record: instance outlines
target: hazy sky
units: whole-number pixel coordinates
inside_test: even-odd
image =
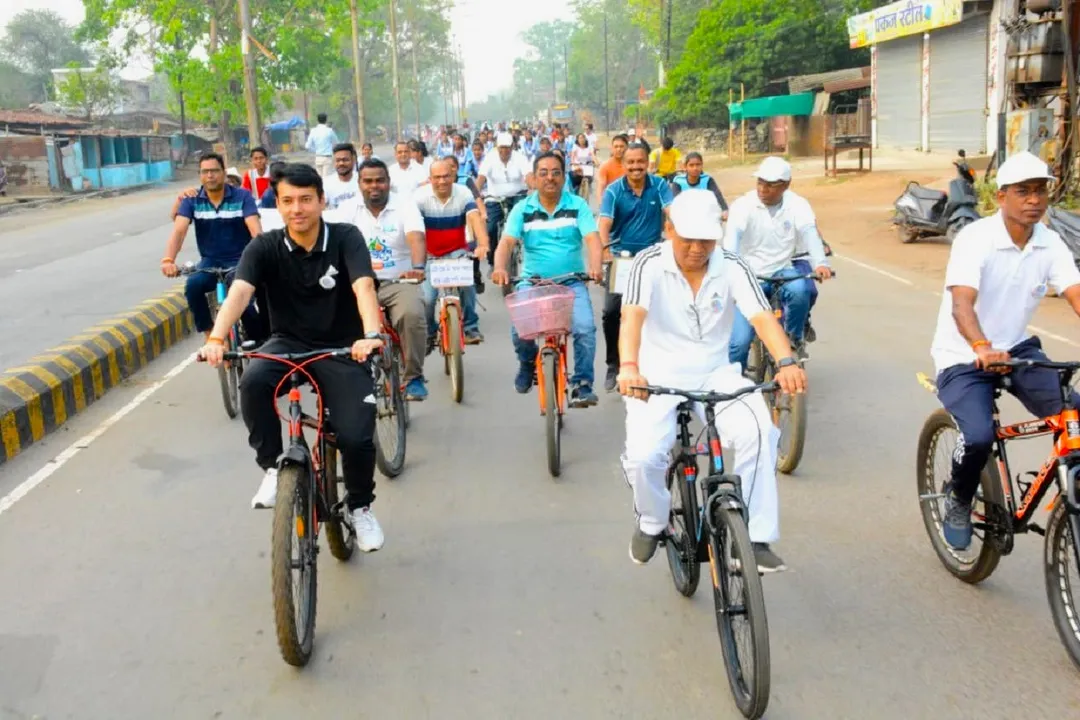
[[[508,88],[511,84],[513,59],[521,53],[520,33],[540,19],[557,18],[570,18],[570,0],[549,0],[538,5],[518,4],[505,0],[454,0],[454,9],[451,14],[453,31],[464,56],[467,102],[481,100],[497,90]],[[33,8],[54,10],[74,25],[81,22],[84,16],[82,0],[0,0],[0,28],[21,11]],[[125,77],[133,78],[144,77],[153,70],[147,63],[138,63],[122,72]],[[542,15],[520,11],[521,7],[542,9]]]

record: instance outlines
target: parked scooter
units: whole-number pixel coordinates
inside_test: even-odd
[[[977,211],[978,199],[975,190],[975,177],[966,160],[965,150],[958,150],[959,159],[953,162],[959,177],[950,181],[948,193],[929,188],[912,181],[894,203],[895,212],[894,221],[902,242],[909,243],[922,238],[944,236],[951,242],[962,228],[981,217]]]
[[[1080,268],[1080,216],[1069,211],[1053,207],[1049,207],[1045,218],[1047,226],[1058,234],[1069,249],[1073,256],[1075,264]]]

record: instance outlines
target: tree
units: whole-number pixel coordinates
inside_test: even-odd
[[[0,60],[0,108],[23,108],[32,103],[45,101],[47,97],[44,89],[32,75],[23,71],[10,62]]]
[[[93,68],[81,68],[78,63],[69,63],[70,71],[56,86],[57,98],[61,106],[77,111],[89,121],[111,114],[123,97],[123,87],[114,73],[114,63],[104,62]]]
[[[35,98],[42,101],[47,99],[53,84],[51,70],[66,67],[72,62],[84,65],[90,61],[89,53],[76,41],[74,29],[57,13],[47,10],[26,10],[13,17],[7,25],[0,41],[0,58],[30,77],[32,81],[42,92]]]

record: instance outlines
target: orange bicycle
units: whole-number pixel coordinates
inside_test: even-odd
[[[1045,537],[1044,568],[1048,601],[1057,631],[1072,660],[1080,667],[1080,576],[1080,549],[1076,543],[1080,535],[1080,412],[1073,401],[1071,381],[1080,368],[1080,362],[1058,362],[1016,359],[990,367],[1045,368],[1058,372],[1063,409],[1055,416],[1003,426],[999,423],[998,399],[1010,381],[1006,374],[995,389],[993,411],[996,440],[973,502],[973,545],[966,551],[956,551],[945,542],[942,527],[945,486],[950,480],[954,447],[945,447],[946,434],[958,434],[954,419],[943,409],[936,410],[927,419],[920,434],[917,455],[917,481],[922,517],[934,549],[945,568],[960,580],[974,585],[991,576],[1001,557],[1012,552],[1015,535],[1031,531]],[[1054,443],[1051,454],[1029,482],[1011,476],[1006,450],[1008,440],[1036,437],[1053,433]],[[1045,529],[1032,521],[1043,497],[1053,488],[1054,496],[1045,507],[1049,512]],[[924,374],[918,374],[919,383],[936,394],[937,386]],[[937,459],[943,459],[943,469],[936,468]]]
[[[458,258],[441,258],[430,260],[427,269],[428,278],[437,295],[438,331],[437,346],[444,358],[445,373],[450,376],[452,397],[455,403],[461,403],[463,396],[463,355],[465,344],[463,321],[463,307],[458,288],[474,287],[473,259],[467,256]]]
[[[561,283],[573,281],[589,282],[589,276],[583,273],[570,273],[546,279],[537,278],[511,278],[510,283],[513,287],[522,282],[533,284],[507,296],[505,301],[514,327],[522,340],[536,340],[540,346],[535,363],[541,415],[545,417],[549,473],[555,478],[561,474],[561,433],[566,402],[568,380],[567,371],[567,337],[570,332],[575,292]]]

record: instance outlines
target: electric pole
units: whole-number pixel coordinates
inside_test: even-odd
[[[365,111],[364,106],[361,55],[359,45],[359,29],[357,0],[350,0],[350,5],[352,40],[354,95],[357,108],[358,134],[361,144],[366,141],[365,118]]]
[[[564,101],[569,102],[569,78],[568,55],[567,43],[564,43]]]
[[[670,72],[671,60],[671,42],[672,22],[673,8],[674,0],[667,0],[668,11],[666,25],[665,56],[665,73]]]
[[[243,67],[243,83],[249,135],[249,148],[260,144],[260,126],[256,79],[254,63],[251,52],[251,18],[248,0],[238,0],[238,10],[241,33],[241,48]]]
[[[395,108],[396,130],[398,140],[404,140],[398,66],[398,53],[395,0],[389,0],[389,25],[391,44],[392,76],[392,83]]]
[[[419,137],[421,116],[420,107],[420,93],[417,54],[417,36],[415,26],[414,4],[416,0],[408,0],[407,8],[410,40],[414,91],[414,98],[417,132]]]
[[[610,100],[609,85],[608,35],[607,8],[607,4],[605,1],[603,17],[604,39],[604,80],[605,100],[604,104],[605,110],[605,130],[611,131],[611,118],[609,100]]]
[[[460,107],[463,123],[467,121],[466,90],[464,75],[464,65],[463,54],[459,43],[457,46],[457,55],[460,60],[459,68],[460,98]]]

